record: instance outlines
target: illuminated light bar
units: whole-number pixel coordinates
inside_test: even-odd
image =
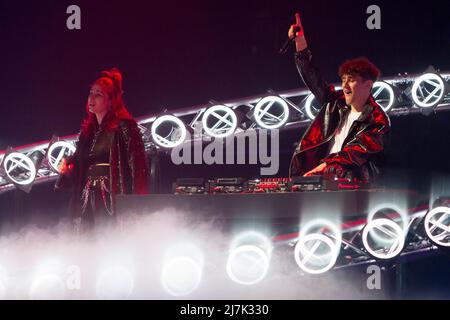
[[[319,233],[314,233],[303,236],[300,236],[294,251],[295,260],[298,266],[304,271],[311,274],[319,274],[324,273],[331,269],[335,264],[340,251],[335,242],[334,242],[328,237]]]
[[[433,73],[426,73],[417,78],[414,83],[412,87],[412,98],[415,104],[420,107],[424,108],[428,108],[436,106],[443,98],[445,94],[445,83],[443,79],[440,75]]]
[[[134,278],[131,272],[126,268],[122,266],[114,266],[107,269],[101,273],[97,281],[96,286],[96,293],[98,298],[103,299],[126,299],[130,297],[133,292],[134,288]]]
[[[373,85],[372,91],[372,95],[377,103],[382,107],[385,112],[388,112],[394,105],[395,99],[395,95],[394,90],[392,86],[386,82],[382,81],[376,81]],[[384,97],[387,93],[388,99],[384,98]]]
[[[242,245],[232,250],[227,261],[226,270],[230,279],[239,284],[246,285],[253,285],[263,280],[268,272],[270,257],[265,251],[258,247],[253,245]]]
[[[32,184],[36,176],[37,171],[35,166],[31,159],[25,155],[17,152],[13,152],[7,155],[6,155],[3,161],[3,168],[5,172],[8,179],[12,182],[19,185],[26,186]],[[17,167],[25,171],[26,178],[19,179],[19,177],[15,177],[11,174]]]
[[[436,244],[445,247],[450,247],[450,208],[446,207],[436,207],[427,213],[425,217],[424,225],[426,233],[430,240]]]
[[[69,156],[75,153],[76,149],[74,145],[68,142],[64,141],[58,141],[50,145],[47,154],[47,159],[50,166],[54,171],[59,173],[59,172],[58,168],[61,161],[65,156]]]
[[[373,257],[384,260],[393,258],[400,254],[403,249],[405,240],[405,233],[399,225],[390,219],[381,218],[373,220],[366,224],[363,230],[362,237],[363,244],[368,253],[372,255]],[[377,231],[385,234],[385,238],[381,241],[377,241],[382,237],[373,237],[373,236]],[[372,237],[372,241],[371,242],[368,236]]]
[[[285,100],[278,96],[267,96],[260,100],[255,107],[254,112],[254,117],[257,124],[261,127],[267,129],[276,129],[281,127],[287,122],[289,115],[289,109],[288,105]]]
[[[178,146],[185,141],[187,135],[187,131],[185,126],[183,122],[178,118],[172,115],[164,115],[157,118],[153,123],[151,129],[152,137],[155,143],[162,147],[167,148],[173,148]],[[163,136],[157,131],[163,123],[167,123],[171,126],[171,130]],[[175,141],[171,139],[175,135]],[[178,130],[178,134],[174,132]]]
[[[223,138],[233,134],[237,126],[237,117],[234,111],[230,108],[226,106],[222,105],[216,105],[207,109],[203,115],[202,119],[202,123],[204,131],[209,135],[216,138]],[[213,125],[210,125],[212,121]]]
[[[161,277],[161,282],[165,291],[170,294],[177,297],[189,295],[197,289],[201,281],[202,275],[202,265],[195,259],[188,256],[179,256],[171,259],[166,263],[164,265]]]

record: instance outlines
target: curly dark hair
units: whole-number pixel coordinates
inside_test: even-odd
[[[375,81],[379,78],[380,74],[380,70],[370,61],[365,57],[361,57],[354,59],[348,60],[343,63],[339,66],[338,73],[339,77],[341,77],[345,74],[360,76],[365,80],[370,80]]]

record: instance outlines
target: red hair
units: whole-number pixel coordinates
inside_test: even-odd
[[[379,78],[380,74],[380,70],[370,61],[365,57],[362,57],[354,59],[345,61],[344,63],[339,66],[338,74],[341,78],[345,74],[361,76],[365,81],[370,80],[375,81]]]
[[[107,113],[102,121],[108,130],[113,130],[117,128],[121,120],[128,119],[132,119],[131,115],[128,111],[123,101],[122,78],[121,72],[117,68],[113,68],[108,71],[102,71],[99,78],[92,84],[92,86],[96,84],[102,88],[108,96],[111,102],[111,110]],[[95,114],[89,111],[89,103],[86,103],[86,109],[87,115],[82,124],[82,128],[81,133],[86,136],[95,129],[98,125]]]

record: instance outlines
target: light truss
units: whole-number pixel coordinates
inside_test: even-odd
[[[306,89],[296,89],[277,93],[270,91],[263,95],[247,97],[221,102],[220,104],[225,106],[233,110],[238,110],[244,106],[247,111],[246,117],[254,122],[247,128],[257,130],[258,126],[253,116],[257,105],[264,97],[271,96],[281,98],[286,104],[290,110],[291,116],[277,129],[284,130],[307,127],[311,121],[311,115],[309,115],[305,107],[305,103],[312,92]],[[388,113],[391,117],[400,116],[422,112],[422,109],[414,103],[411,92],[414,82],[423,75],[405,75],[394,77],[381,79],[382,82],[391,86],[397,91],[402,92],[403,101],[395,103],[391,103],[391,99],[381,98],[387,101]],[[188,127],[194,128],[201,121],[203,116],[210,106],[205,104],[174,110],[169,113],[178,118]],[[143,138],[146,152],[152,152],[164,149],[154,143],[152,137],[151,128],[154,121],[164,115],[157,116],[153,114],[148,116],[144,116],[137,119]],[[48,161],[44,161],[37,169],[36,177],[33,183],[37,183],[55,179],[57,174]],[[51,141],[44,141],[22,147],[13,148],[15,152],[19,152],[28,156],[34,152],[39,151],[46,154]],[[435,112],[450,111],[450,94],[446,94],[434,108]],[[13,184],[5,178],[4,172],[0,172],[0,193],[14,188]],[[77,135],[71,135],[58,139],[74,144],[77,139]],[[450,80],[450,71],[438,74],[447,84]],[[7,151],[3,149],[0,153],[0,164],[2,163]],[[238,125],[234,133],[241,133],[244,129]],[[191,136],[190,140],[202,139],[202,137]],[[380,88],[374,88],[376,95],[380,94]],[[383,87],[389,94],[390,88],[384,86]],[[334,85],[339,88],[339,83]]]

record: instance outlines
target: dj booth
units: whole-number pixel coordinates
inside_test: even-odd
[[[130,212],[141,214],[151,214],[168,212],[182,214],[192,221],[220,220],[229,225],[245,227],[250,223],[255,226],[268,228],[275,234],[283,231],[274,229],[275,226],[284,226],[293,224],[298,227],[299,222],[317,218],[324,218],[341,223],[358,220],[366,218],[370,208],[375,206],[402,203],[404,208],[412,209],[420,206],[423,200],[416,192],[402,190],[380,189],[367,189],[365,190],[316,191],[292,192],[254,193],[206,194],[152,194],[143,196],[131,195],[117,196],[117,210],[123,214]]]

